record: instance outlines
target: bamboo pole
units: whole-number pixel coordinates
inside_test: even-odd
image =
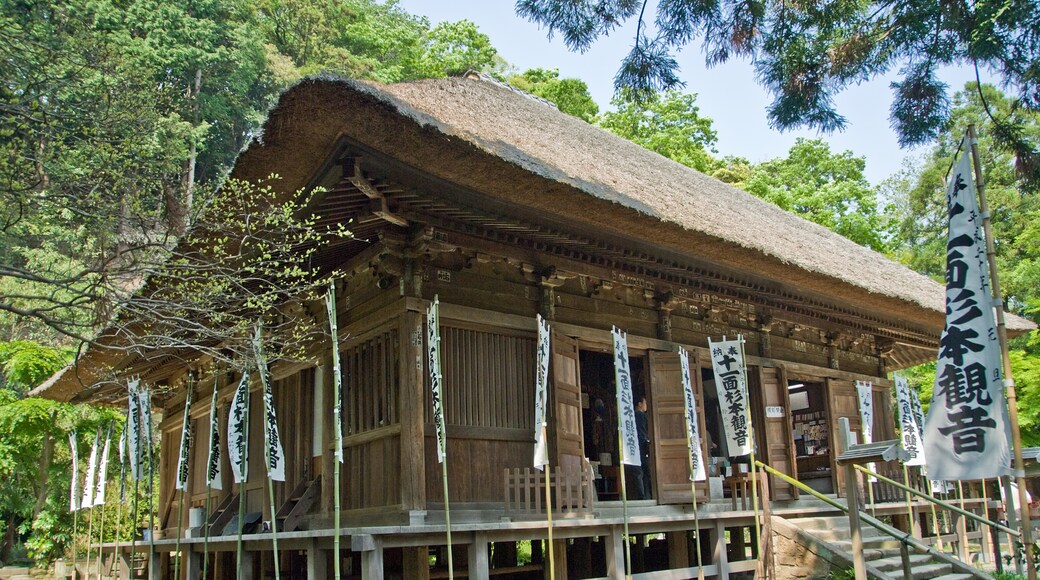
[[[72,566],[73,574],[72,576],[73,580],[78,576],[77,571],[77,558],[76,539],[78,532],[78,513],[79,509],[73,510],[74,518],[73,534],[71,538],[72,554]],[[72,475],[76,478],[76,473]]]
[[[447,460],[445,456],[441,463],[442,473],[443,497],[445,516],[449,574],[449,580],[454,580],[453,556],[450,511],[447,465]],[[429,361],[437,363],[435,369],[431,366],[430,370],[431,374],[437,373],[437,382],[443,387],[442,376],[442,366],[440,338],[439,297],[435,295],[433,303],[433,328],[429,329],[431,338],[436,341],[435,350],[436,360]],[[442,412],[438,425],[434,425],[438,430],[442,429],[444,420],[443,416],[444,400],[441,401]],[[444,433],[444,443],[446,448],[446,433]],[[435,345],[428,345],[431,349]],[[439,394],[443,397],[443,391]]]
[[[178,527],[175,547],[176,559],[174,563],[174,580],[180,580],[180,573],[182,556],[180,550],[181,538],[183,534],[183,507],[185,493],[183,490],[179,493],[178,510]]]
[[[627,493],[627,470],[626,465],[623,461],[619,461],[620,465],[621,481],[621,493],[623,504],[623,538],[625,546],[625,556],[626,578],[631,576],[631,553],[629,537],[629,523]],[[619,430],[618,431],[619,459],[624,458],[624,450],[623,435],[620,423],[621,419],[621,410],[618,409]]]
[[[904,490],[909,519],[910,533],[916,537],[920,536],[917,532],[918,522],[916,521],[915,512],[912,505],[911,494],[908,490]],[[903,464],[904,483],[906,488],[910,488],[910,486],[908,471],[907,465]]]
[[[549,558],[550,580],[555,580],[555,565],[553,539],[552,507],[551,500],[550,477],[550,465],[544,465],[545,477],[545,495],[547,515],[548,551]],[[557,477],[560,477],[558,472]]]
[[[205,502],[204,541],[203,564],[201,580],[207,580],[208,576],[208,563],[209,557],[208,548],[210,529],[210,524],[211,514],[210,514],[212,490],[207,487]]]
[[[1022,541],[1025,546],[1026,566],[1028,580],[1037,580],[1037,573],[1034,561],[1031,518],[1025,478],[1016,391],[1009,356],[1008,340],[1003,301],[996,260],[989,207],[985,191],[985,185],[974,124],[969,124],[967,131],[975,174],[987,253],[990,271],[991,287],[996,312],[998,341],[1001,349],[1002,371],[1008,408],[1014,458],[1015,476],[1018,482],[1022,529]]]
[[[269,473],[268,478],[268,485],[271,515],[271,527],[273,547],[273,556],[276,580],[281,580],[277,528],[277,516],[274,491],[274,482]],[[268,465],[270,465],[270,447],[266,444],[264,449],[267,449],[268,460]]]
[[[90,505],[89,512],[88,531],[86,547],[86,555],[85,568],[87,571],[87,576],[89,576],[91,546],[93,527],[93,517],[94,507]]]
[[[746,421],[748,426],[751,443],[751,449],[749,457],[751,462],[750,469],[752,481],[752,499],[754,515],[756,551],[760,565],[765,559],[761,551],[762,545],[760,515],[758,497],[758,482],[755,451],[756,443],[754,427],[750,412],[750,395],[748,390],[746,394],[747,398],[745,406]],[[738,335],[737,339],[741,350],[741,358],[745,389],[748,385],[747,368],[744,346],[745,342],[743,335]]]
[[[327,308],[332,345],[333,377],[333,383],[335,390],[334,416],[337,447],[334,460],[334,526],[335,530],[334,543],[334,576],[337,580],[341,579],[341,539],[340,535],[341,525],[341,467],[343,454],[342,443],[342,375],[339,346],[337,311],[335,300],[335,281],[330,279],[327,294]]]
[[[121,455],[120,466],[120,486],[119,499],[117,511],[116,527],[113,571],[113,577],[119,578],[121,544],[120,540],[121,536],[121,530],[123,523],[123,505],[125,501],[125,463]],[[120,444],[125,445],[125,441]],[[121,447],[121,453],[123,452]]]
[[[133,568],[136,557],[137,537],[138,530],[137,528],[139,508],[139,482],[135,473],[132,511],[131,518],[131,550],[129,566],[130,566],[129,574],[133,575]]]
[[[243,562],[243,539],[244,515],[247,478],[249,439],[250,389],[247,384],[245,388],[243,419],[244,447],[239,459],[239,473],[246,475],[238,485],[239,496],[238,523],[236,546],[236,562],[237,576],[240,580],[244,577]],[[229,447],[231,442],[229,434]]]
[[[100,580],[101,576],[103,553],[102,544],[103,544],[106,514],[104,504],[102,504],[101,511],[101,518],[98,542],[98,551],[96,564],[97,578]]]

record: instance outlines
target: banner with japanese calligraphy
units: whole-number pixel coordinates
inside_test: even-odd
[[[859,411],[861,420],[862,443],[873,443],[873,438],[872,433],[874,416],[873,397],[873,386],[871,382],[863,381],[856,381],[855,385],[857,393]],[[870,463],[865,467],[872,471],[876,471],[876,467],[874,463]],[[872,482],[878,480],[873,476],[869,476],[868,480]]]
[[[278,429],[272,389],[267,362],[262,347],[262,326],[257,324],[253,340],[253,348],[256,359],[257,369],[263,389],[263,396],[265,419],[264,424],[265,446],[265,462],[269,479],[276,481],[285,481],[285,456]]]
[[[248,480],[248,444],[249,402],[249,371],[245,370],[237,387],[230,406],[228,422],[228,454],[234,482],[241,483]]]
[[[896,399],[898,415],[900,426],[902,446],[910,458],[904,463],[908,466],[917,466],[925,464],[925,457],[920,438],[920,428],[918,424],[908,382],[905,376],[897,374],[894,378],[896,390]]]
[[[709,337],[709,348],[718,396],[723,417],[723,430],[726,436],[728,457],[737,457],[750,454],[752,450],[750,418],[745,364],[743,356],[742,337],[738,336],[736,340],[712,341]]]
[[[219,420],[217,412],[218,386],[218,381],[214,380],[214,385],[209,416],[209,429],[208,452],[206,472],[206,484],[209,489],[222,490],[222,471]]]
[[[186,393],[185,405],[182,423],[182,434],[177,466],[177,476],[174,488],[186,492],[188,487],[189,473],[189,459],[192,440],[191,423],[190,414],[194,388],[194,384],[189,382]]]
[[[929,476],[939,480],[973,480],[996,477],[1007,473],[1011,461],[1006,426],[1006,404],[1003,394],[1000,350],[997,335],[985,242],[982,231],[969,152],[965,151],[954,168],[947,191],[949,229],[946,276],[946,324],[940,339],[936,376],[931,404],[925,424],[923,441]]]
[[[98,448],[100,437],[100,431],[95,436],[88,462],[82,497],[80,501],[80,509],[90,509],[93,505],[95,483],[97,472]]]
[[[138,408],[140,433],[138,439],[139,445],[138,454],[139,452],[138,467],[140,473],[138,479],[144,480],[151,475],[153,469],[152,460],[153,441],[152,426],[152,409],[150,391],[146,386],[137,391],[137,400]],[[145,474],[144,465],[145,458],[147,458],[149,465],[149,473]]]
[[[79,494],[79,486],[77,432],[74,430],[68,433],[71,458],[70,505],[70,513],[78,510],[80,497]]]
[[[444,464],[446,452],[446,431],[443,407],[442,388],[443,377],[441,370],[439,319],[439,300],[436,296],[426,311],[427,327],[427,350],[430,379],[433,416],[436,432],[436,444],[438,463]]]
[[[127,430],[128,426],[125,422],[118,442],[119,474],[119,501],[124,502],[126,498],[125,496],[126,486],[126,458]]]
[[[641,466],[641,460],[635,415],[627,341],[627,334],[615,327],[612,329],[614,360],[616,393],[619,428],[619,436],[621,440],[621,463],[627,465]]]
[[[538,336],[536,356],[536,363],[534,419],[535,437],[533,468],[540,470],[549,463],[547,440],[547,427],[546,423],[549,361],[551,355],[550,346],[550,331],[548,322],[539,315],[537,317]]]
[[[143,479],[141,440],[142,434],[139,404],[139,380],[128,380],[128,403],[126,427],[127,441],[127,451],[129,458],[130,477],[135,481]]]
[[[98,480],[95,494],[92,505],[97,506],[104,505],[105,502],[110,444],[112,429],[110,425],[107,430],[106,436],[99,464],[98,473]]]
[[[690,481],[703,481],[706,477],[698,424],[698,419],[687,351],[680,347],[679,354],[684,395],[684,406],[686,417],[686,426],[691,469]]]
[[[335,449],[334,453],[336,460],[340,463],[344,462],[342,424],[343,402],[342,371],[339,349],[337,312],[335,297],[335,282],[331,279],[325,297],[326,308],[330,329],[330,333],[332,344],[332,350],[334,386],[336,397],[333,411],[334,419],[333,429],[335,436]]]

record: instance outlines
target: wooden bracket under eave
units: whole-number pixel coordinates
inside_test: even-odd
[[[345,158],[344,173],[348,175],[347,180],[370,200],[369,209],[372,213],[390,223],[403,227],[408,227],[408,221],[402,217],[395,214],[390,210],[388,200],[363,174],[360,157]]]

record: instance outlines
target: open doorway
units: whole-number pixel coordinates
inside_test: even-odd
[[[788,391],[791,407],[793,434],[796,452],[797,475],[799,480],[821,493],[834,493],[832,466],[832,443],[830,439],[829,413],[827,408],[825,384],[818,382],[791,380],[788,384]]]
[[[621,496],[621,470],[619,466],[618,422],[613,355],[608,352],[581,350],[579,354],[584,435],[584,452],[596,475],[596,487],[599,500],[619,500]],[[643,467],[626,469],[626,491],[629,499],[653,499],[651,476],[653,472],[653,455],[651,450],[649,463],[644,459]],[[643,356],[630,356],[629,363],[632,380],[633,398],[635,404],[648,395],[647,364]],[[648,433],[653,432],[646,414]],[[643,478],[642,485],[637,480],[638,476]]]

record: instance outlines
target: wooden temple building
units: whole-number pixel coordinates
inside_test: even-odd
[[[874,439],[894,439],[889,372],[933,359],[944,322],[944,287],[864,247],[728,185],[558,111],[549,104],[484,78],[454,78],[386,85],[314,77],[285,92],[252,145],[240,155],[232,177],[260,181],[277,172],[284,195],[321,186],[309,208],[325,223],[346,223],[354,238],[321,249],[312,268],[346,272],[336,283],[345,397],[341,559],[346,576],[365,578],[448,578],[442,473],[436,458],[424,345],[424,310],[436,295],[440,298],[449,488],[456,577],[547,578],[546,512],[532,463],[536,314],[551,321],[552,335],[548,424],[554,491],[555,578],[617,578],[625,573],[610,329],[627,330],[635,394],[648,398],[651,439],[651,497],[628,501],[633,573],[662,578],[695,577],[698,565],[712,578],[743,577],[772,555],[766,541],[758,551],[742,465],[729,465],[706,346],[709,337],[744,335],[758,458],[825,493],[840,493],[842,474],[833,465],[839,417],[861,429],[854,381],[874,384]],[[333,569],[333,382],[330,346],[325,343],[306,363],[273,367],[274,395],[288,462],[287,482],[276,485],[281,569],[286,578],[327,578]],[[161,465],[156,550],[164,555],[152,577],[166,577],[178,520],[173,484],[189,364],[92,353],[44,388],[42,395],[65,401],[94,401],[119,387],[90,385],[105,364],[169,390],[154,402],[161,415]],[[271,520],[261,456],[262,430],[253,422],[250,482],[234,486],[227,465],[211,519],[209,572],[216,578],[236,578],[234,536],[222,534],[244,492],[247,511]],[[697,484],[699,530],[695,522],[688,472],[678,346],[690,351],[709,479]],[[272,535],[258,530],[246,535],[246,578],[272,577]],[[205,506],[205,445],[196,446],[184,512]],[[772,477],[764,489],[770,509],[811,504],[790,485]],[[188,578],[198,573],[203,541],[194,527],[182,541]],[[219,406],[223,430],[237,377],[223,377]],[[191,416],[197,434],[207,433],[209,405],[195,404]],[[1030,323],[1011,316],[1011,333],[1027,331]],[[253,415],[259,417],[262,396],[253,396]]]

